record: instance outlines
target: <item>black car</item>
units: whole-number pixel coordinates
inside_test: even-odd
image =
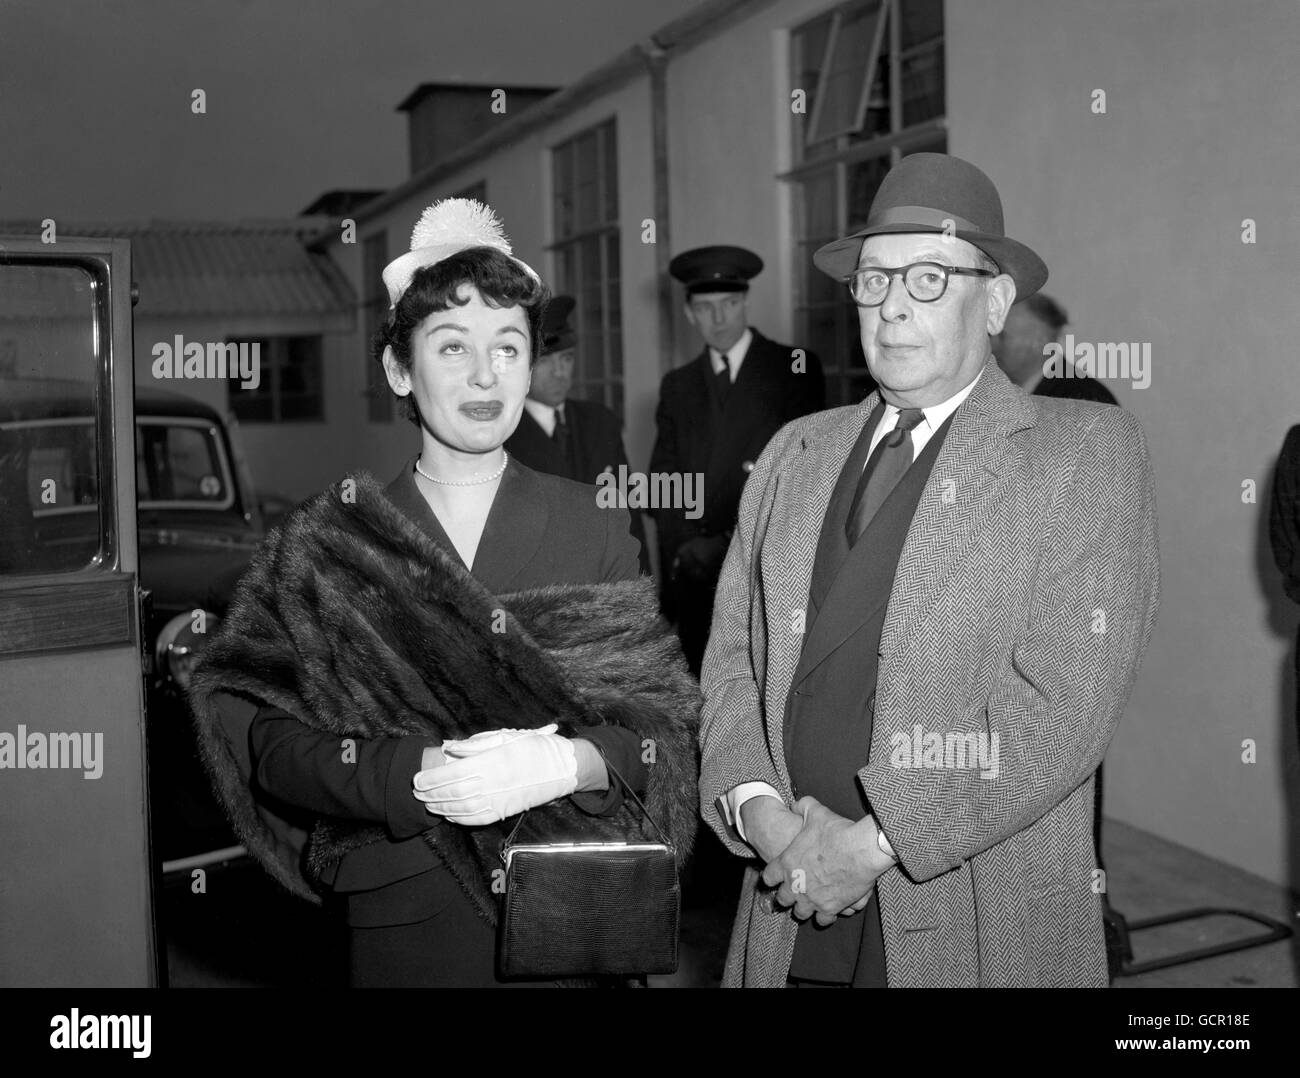
[[[234,435],[235,424],[204,403],[177,393],[137,387],[135,397],[136,482],[141,586],[150,594],[143,618],[154,852],[164,862],[235,845],[198,760],[184,694],[194,656],[219,622],[234,587],[264,535],[263,523]],[[52,379],[6,380],[0,399],[0,571],[31,573],[64,570],[89,563],[98,551],[100,529],[95,421],[88,406],[93,390],[85,383]]]

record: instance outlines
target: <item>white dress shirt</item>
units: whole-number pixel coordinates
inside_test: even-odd
[[[979,378],[978,374],[967,386],[943,402],[922,409],[924,418],[911,432],[914,461],[937,430],[970,394]],[[747,841],[740,812],[745,802],[757,796],[771,796],[781,800],[779,792],[764,781],[741,783],[718,799],[727,823],[735,829],[742,840]],[[867,460],[881,440],[897,426],[900,408],[886,402],[882,417],[873,433]],[[882,832],[882,849],[892,855],[892,850]]]
[[[729,369],[729,379],[732,384],[736,382],[740,368],[748,351],[753,339],[753,331],[747,327],[742,335],[725,355],[725,361],[722,353],[713,348],[708,349],[714,374],[720,374],[723,369],[724,365]]]
[[[563,406],[558,409],[526,396],[524,403],[524,407],[542,429],[548,437],[553,437],[555,428],[557,424],[557,413]]]

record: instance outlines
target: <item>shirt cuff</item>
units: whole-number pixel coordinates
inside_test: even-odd
[[[881,826],[878,817],[872,817],[877,830],[877,845],[880,850],[895,861],[899,859]]]
[[[778,791],[768,783],[760,781],[738,784],[719,799],[719,804],[729,826],[733,827],[742,840],[748,842],[744,829],[740,810],[746,802],[756,797],[771,796],[785,804]]]

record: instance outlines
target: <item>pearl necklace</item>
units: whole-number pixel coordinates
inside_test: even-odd
[[[442,485],[462,487],[489,483],[498,479],[503,475],[509,460],[508,453],[503,449],[503,463],[492,475],[475,479],[457,481],[441,479],[434,476],[423,470],[420,465],[420,457],[416,459],[415,466],[417,472],[431,482]]]

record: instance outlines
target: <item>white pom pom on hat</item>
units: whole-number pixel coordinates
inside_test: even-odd
[[[473,199],[451,198],[438,201],[426,208],[412,231],[410,250],[387,265],[381,273],[390,298],[390,309],[395,306],[417,270],[437,263],[461,251],[476,247],[493,247],[513,259],[527,274],[540,283],[540,277],[531,267],[513,255],[511,246],[495,213],[491,208]]]

